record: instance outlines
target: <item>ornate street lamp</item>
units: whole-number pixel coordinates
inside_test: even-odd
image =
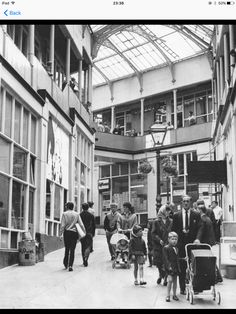
[[[156,211],[158,214],[159,209],[161,206],[161,198],[160,179],[160,151],[163,145],[167,130],[167,126],[162,124],[163,123],[157,123],[155,122],[149,129],[149,133],[151,134],[153,142],[153,147],[157,148],[156,149],[156,161],[157,169],[156,173],[157,179],[157,186],[156,205]]]

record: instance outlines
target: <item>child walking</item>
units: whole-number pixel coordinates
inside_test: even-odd
[[[134,225],[134,226],[131,233],[131,238],[129,244],[129,258],[134,264],[134,280],[135,278],[134,284],[137,285],[146,285],[146,283],[143,278],[144,273],[143,270],[143,264],[145,263],[147,256],[147,251],[146,244],[142,237],[143,233],[142,231],[142,227],[139,225]],[[138,272],[139,274],[140,282],[138,282]]]
[[[178,240],[178,235],[174,232],[170,232],[168,235],[168,244],[163,247],[163,256],[165,268],[167,275],[167,293],[166,302],[170,302],[170,294],[172,286],[173,286],[173,300],[179,301],[178,300],[180,299],[176,296],[177,284],[177,278],[180,272],[179,260],[177,244]]]

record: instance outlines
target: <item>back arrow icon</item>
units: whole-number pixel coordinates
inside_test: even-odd
[[[5,13],[4,14],[7,16],[8,16],[7,13],[8,10],[7,10],[3,12]]]

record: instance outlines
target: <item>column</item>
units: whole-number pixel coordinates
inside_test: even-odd
[[[222,99],[224,87],[224,67],[223,58],[221,55],[220,60],[220,95],[221,99]]]
[[[70,82],[70,38],[67,38],[66,54],[66,79],[67,83]]]
[[[235,48],[234,31],[234,27],[236,26],[232,25],[229,25],[229,37],[230,51],[233,51]],[[232,74],[234,69],[235,63],[235,57],[234,55],[230,55],[230,71],[232,76]]]
[[[89,64],[88,69],[88,102],[91,106],[92,102],[92,66],[93,65]]]
[[[79,60],[78,76],[78,80],[79,96],[80,102],[82,102],[82,59]]]
[[[140,132],[141,134],[139,135],[143,136],[144,134],[144,98],[141,98],[141,109],[140,124],[140,128],[141,132]]]
[[[50,73],[53,78],[54,76],[54,56],[55,46],[54,48],[55,44],[55,25],[51,25],[50,30],[50,49],[49,64],[48,64],[50,67]]]
[[[229,67],[229,51],[228,40],[228,36],[225,32],[224,37],[224,67],[225,71],[224,75],[225,73],[224,79],[225,77],[225,82],[228,82],[229,83],[230,76]]]
[[[173,96],[174,112],[174,129],[177,129],[177,89],[174,89],[173,92]]]
[[[220,87],[220,68],[219,61],[217,61],[216,64],[217,80],[217,109],[219,108],[221,101],[221,99],[220,94],[221,96]]]
[[[111,134],[115,126],[114,124],[115,120],[115,107],[112,103],[111,110]],[[111,99],[111,100],[113,104],[113,99]]]
[[[84,70],[84,104],[88,103],[87,102],[87,70]]]
[[[33,86],[33,62],[34,54],[35,42],[34,35],[35,31],[35,27],[34,25],[30,25],[29,28],[29,44],[28,59],[30,63],[31,67],[31,86]]]

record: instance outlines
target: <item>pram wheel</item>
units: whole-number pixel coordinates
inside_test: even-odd
[[[190,291],[189,300],[190,298],[190,304],[193,304],[193,293],[194,292]]]
[[[221,301],[221,297],[220,292],[217,292],[217,304],[220,305]]]

